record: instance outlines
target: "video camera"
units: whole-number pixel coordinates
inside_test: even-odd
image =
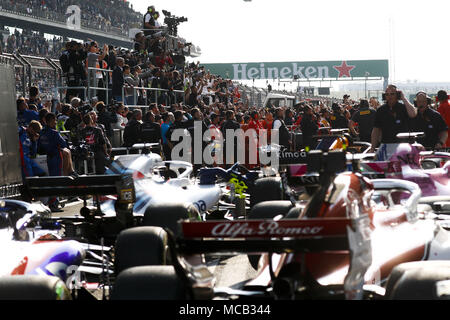
[[[83,115],[88,113],[93,110],[92,106],[89,104],[85,104],[82,106],[78,107],[78,111]]]
[[[162,10],[162,11],[165,16],[164,23],[167,24],[169,30],[169,34],[175,36],[177,36],[177,28],[180,23],[188,21],[189,20],[185,17],[177,17],[172,15],[171,12],[165,11],[167,10]]]

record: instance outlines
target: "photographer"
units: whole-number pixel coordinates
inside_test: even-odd
[[[66,79],[66,83],[68,87],[78,87],[83,86],[86,79],[86,74],[84,69],[83,64],[87,57],[87,53],[84,49],[83,45],[75,41],[71,41],[66,43],[66,49],[61,55],[59,59],[62,70]],[[84,95],[84,91],[81,89],[68,89],[66,97],[66,102],[70,102],[73,97],[79,97],[85,99]]]
[[[103,47],[103,51],[100,55],[99,51],[100,51],[98,43],[92,40],[89,44],[86,62],[85,63],[86,72],[88,75],[89,87],[97,88],[99,84],[103,84],[103,72],[98,70],[88,70],[91,68],[101,69],[104,65],[99,63],[103,61],[108,54],[108,46],[105,44]],[[92,95],[89,96],[97,96],[97,90],[95,89],[91,89]]]

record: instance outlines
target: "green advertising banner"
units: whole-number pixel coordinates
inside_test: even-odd
[[[268,79],[330,79],[349,78],[382,77],[387,79],[389,75],[388,60],[348,60],[346,61],[322,61],[300,62],[270,62],[248,63],[228,63],[200,64],[207,70],[222,77],[237,80]]]

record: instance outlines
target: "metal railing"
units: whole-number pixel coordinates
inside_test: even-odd
[[[112,70],[100,68],[88,67],[88,73],[87,86],[76,86],[72,87],[68,86],[63,86],[57,87],[58,92],[60,92],[60,101],[64,100],[61,94],[62,90],[83,90],[85,100],[90,100],[95,96],[97,96],[97,91],[105,91],[105,103],[109,103],[111,96],[110,98],[111,82],[110,84]],[[174,95],[167,98],[176,100],[170,102],[174,103],[181,101],[185,104],[185,94],[184,90],[173,90],[157,88],[128,86],[126,82],[122,88],[121,97],[121,101],[125,105],[142,106],[137,104],[138,90],[145,91],[145,101],[148,101],[147,92],[155,92],[154,96],[154,101],[149,102],[158,104],[158,102],[160,93],[168,93]],[[103,73],[103,82],[106,87],[100,87],[97,85],[99,78],[97,78],[98,71]],[[133,97],[133,103],[131,104],[127,103],[126,98],[128,97]],[[125,94],[125,90],[132,90],[132,95],[127,95]],[[178,98],[181,94],[181,99]],[[144,106],[149,104],[147,102]]]
[[[175,99],[175,103],[178,101],[176,100],[177,94],[182,94],[182,100],[184,105],[185,103],[185,94],[184,90],[172,90],[156,88],[136,87],[124,87],[126,86],[122,87],[122,100],[126,106],[131,104],[125,103],[126,100],[123,98],[126,98],[125,93],[125,89],[132,89],[133,91],[133,100],[134,104],[131,105],[136,105],[137,99],[137,91],[139,90],[143,90],[147,92],[150,91],[156,92],[154,95],[155,100],[154,101],[150,101],[150,103],[154,103],[158,104],[158,92],[166,92],[170,93],[173,92],[174,94]]]
[[[88,67],[88,76],[87,87],[88,97],[90,101],[93,97],[91,94],[91,90],[95,90],[92,92],[96,93],[96,91],[106,91],[106,99],[105,103],[109,101],[109,91],[110,73],[112,73],[112,70],[108,69],[96,68],[92,67]],[[106,75],[106,80],[103,84],[107,87],[99,87],[97,86],[99,78],[97,78],[98,71]],[[93,79],[94,86],[91,86],[91,82]]]

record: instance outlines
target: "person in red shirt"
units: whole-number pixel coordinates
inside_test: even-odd
[[[450,105],[448,101],[449,100],[449,96],[448,96],[446,91],[442,90],[440,90],[437,95],[437,98],[439,102],[439,106],[437,111],[438,111],[446,123],[448,128],[448,135],[445,146],[443,147],[447,148],[450,147]]]
[[[252,111],[250,115],[250,120],[248,124],[248,127],[246,131],[253,129],[254,130],[248,138],[253,140],[250,144],[249,140],[249,153],[250,151],[250,146],[254,146],[258,147],[259,136],[263,127],[260,121],[259,120],[259,115],[257,111]],[[251,169],[257,166],[256,164],[249,164],[248,163],[247,168]],[[256,155],[257,159],[257,163],[259,163],[259,157],[258,152]],[[250,160],[250,157],[246,159]]]
[[[155,59],[155,63],[158,68],[162,69],[167,64],[171,67],[174,63],[171,57],[167,51],[164,51],[160,56],[156,56]]]
[[[262,123],[264,129],[267,130],[267,143],[270,144],[271,135],[271,131],[273,123],[273,115],[269,110],[266,114],[266,116]]]

